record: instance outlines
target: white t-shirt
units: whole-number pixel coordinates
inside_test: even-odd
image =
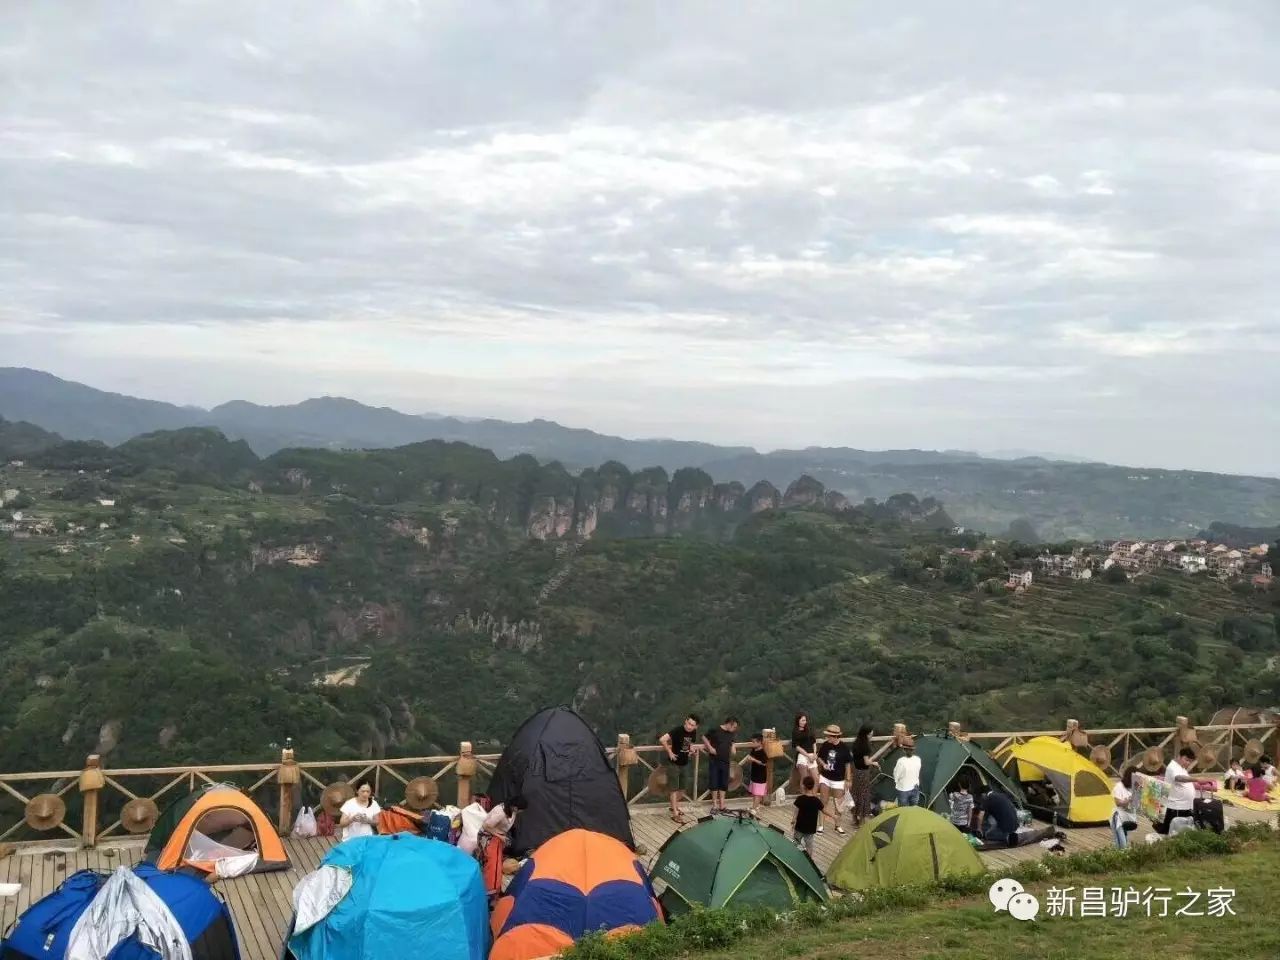
[[[901,756],[896,762],[893,773],[895,784],[895,789],[899,791],[908,791],[918,788],[920,784],[921,760],[917,755]]]
[[[1189,782],[1183,783],[1177,782],[1175,778],[1181,776],[1189,776],[1188,772],[1176,759],[1170,761],[1165,771],[1165,782],[1167,790],[1167,797],[1165,801],[1165,808],[1172,810],[1193,810],[1195,794],[1194,784]]]
[[[1121,783],[1116,783],[1113,789],[1112,794],[1116,810],[1122,810],[1127,811],[1132,798],[1132,792]]]
[[[376,819],[382,808],[371,798],[368,806],[361,805],[357,799],[353,797],[345,802],[340,809],[340,816],[367,816],[371,821]],[[373,824],[361,821],[348,824],[343,830],[343,841],[357,837],[372,836],[376,833]]]

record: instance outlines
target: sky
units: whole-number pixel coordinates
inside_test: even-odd
[[[669,436],[772,448],[810,445],[1039,450],[1144,465],[1280,474],[1280,5],[1271,0],[1124,2],[705,3],[362,0],[342,3],[137,0],[128,4],[51,0],[0,6],[0,365],[27,365],[109,390],[207,407],[233,398],[281,404],[328,393],[418,412],[551,420],[628,436]]]

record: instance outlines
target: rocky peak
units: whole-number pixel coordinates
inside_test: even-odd
[[[777,509],[781,504],[781,494],[773,484],[765,480],[761,480],[751,487],[745,495],[748,509],[752,514],[771,509]]]
[[[811,506],[821,503],[826,491],[824,485],[809,475],[802,475],[789,485],[783,499],[783,504],[788,507]]]

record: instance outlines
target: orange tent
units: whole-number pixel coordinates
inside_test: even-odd
[[[651,922],[661,922],[661,912],[643,867],[632,851],[611,836],[575,828],[547,841],[525,862],[494,909],[490,922],[495,937],[489,960],[532,960],[556,955],[587,933],[601,931],[611,936],[630,933]]]
[[[218,860],[256,853],[259,859],[252,872],[287,869],[290,865],[285,849],[271,822],[253,800],[232,786],[217,785],[192,794],[170,806],[159,818],[148,839],[144,859],[162,870],[173,870],[183,866],[190,866],[208,873],[216,872]]]

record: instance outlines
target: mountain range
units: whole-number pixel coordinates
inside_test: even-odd
[[[996,534],[1029,526],[1042,539],[1190,536],[1216,521],[1251,528],[1268,528],[1280,522],[1280,479],[1201,472],[1136,468],[1034,455],[1011,460],[962,450],[864,450],[845,447],[771,451],[667,439],[627,439],[538,419],[526,422],[410,414],[339,397],[320,397],[289,405],[265,406],[236,399],[208,410],[111,393],[25,368],[0,368],[0,417],[39,426],[65,439],[119,444],[145,432],[211,425],[264,457],[286,448],[383,449],[431,440],[461,442],[491,450],[500,460],[528,454],[543,462],[557,461],[572,471],[614,461],[635,472],[649,467],[702,469],[717,483],[767,481],[782,489],[807,475],[855,502],[906,491],[945,502],[956,522]]]

